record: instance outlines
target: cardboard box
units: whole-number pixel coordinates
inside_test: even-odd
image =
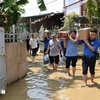
[[[79,37],[78,35],[79,40],[89,39],[87,38],[89,38],[90,28],[82,28],[84,29],[80,29],[79,32]]]
[[[57,33],[58,39],[64,40],[68,38],[68,32],[66,31],[60,31]]]

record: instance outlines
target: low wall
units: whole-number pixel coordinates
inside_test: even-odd
[[[18,43],[6,43],[5,45],[5,49],[6,57],[5,55],[6,59],[5,57],[6,61],[6,76],[7,84],[9,84],[24,76],[27,72],[27,59],[26,55],[27,57],[26,52],[26,43],[20,42]]]

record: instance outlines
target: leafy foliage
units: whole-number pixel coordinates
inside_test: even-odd
[[[37,3],[40,10],[42,11],[46,10],[46,6],[45,5],[44,0],[37,0]]]
[[[74,25],[74,18],[79,16],[80,15],[73,13],[71,13],[65,16],[65,20],[64,25],[61,29],[73,29]]]
[[[22,9],[22,6],[26,4],[27,2],[28,4],[28,0],[4,0],[4,2],[2,3],[0,3],[0,10],[1,8],[0,15],[0,26],[4,27],[5,29],[5,31],[9,31],[10,27],[14,24],[16,25],[21,16],[21,13],[24,13],[24,9]]]
[[[91,0],[88,0],[86,4],[86,6],[88,11],[87,16],[89,19],[90,20],[93,18],[91,17],[95,15],[95,11],[94,13],[96,7],[95,3]]]
[[[86,4],[87,12],[88,10],[87,16],[89,20],[90,24],[93,24],[94,20],[98,19],[99,21],[100,19],[100,0],[96,0],[95,2],[92,0],[88,0]]]
[[[21,7],[29,2],[28,1],[28,0],[4,0],[4,2],[1,2],[0,5],[0,10],[1,8],[0,15],[0,26],[4,27],[6,31],[9,31],[10,27],[14,24],[16,25],[19,20],[20,20],[21,14],[25,12],[23,8]],[[45,5],[44,0],[37,0],[37,2],[38,6],[41,11],[46,10],[46,6]]]

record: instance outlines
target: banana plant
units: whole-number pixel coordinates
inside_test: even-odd
[[[22,13],[24,13],[24,9],[21,7],[24,5],[29,2],[27,1],[29,0],[4,0],[4,1],[0,3],[0,7],[1,11],[0,12],[0,26],[1,26],[5,28],[5,31],[9,31],[10,27],[14,24],[16,25],[20,18]]]
[[[0,2],[0,10],[1,8],[0,13],[0,26],[4,27],[6,31],[9,31],[10,27],[14,24],[16,25],[19,20],[20,20],[21,16],[21,14],[25,12],[25,11],[22,7],[29,2],[27,1],[29,0],[3,0],[3,2]],[[44,0],[37,0],[37,4],[40,10],[41,11],[42,11],[46,10],[46,6],[45,5]]]
[[[47,9],[45,5],[44,0],[37,0],[37,4],[41,12],[42,11],[43,11]]]

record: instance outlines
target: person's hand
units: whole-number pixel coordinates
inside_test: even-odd
[[[62,53],[64,56],[64,51],[62,49]]]
[[[61,30],[62,29],[58,29],[58,34]]]
[[[68,34],[67,32],[68,36],[69,38],[70,36],[69,32]]]
[[[84,39],[84,41],[87,45],[88,44],[88,40],[86,39]]]
[[[48,51],[46,51],[45,54],[48,54]]]

